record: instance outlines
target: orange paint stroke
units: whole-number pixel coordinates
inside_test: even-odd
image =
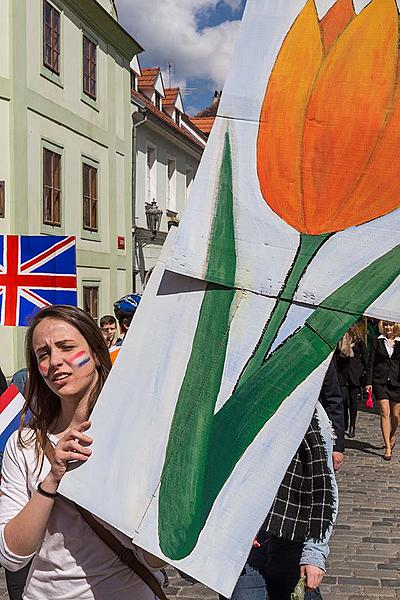
[[[354,17],[355,13],[352,0],[338,0],[329,10],[320,22],[320,26],[322,37],[324,53],[327,54],[339,36]]]
[[[309,0],[293,25],[290,32],[284,41],[270,78],[261,113],[258,143],[258,159],[257,164],[259,181],[263,195],[274,211],[290,223],[299,219],[304,226],[302,215],[298,216],[299,208],[302,204],[301,175],[301,149],[305,112],[323,54],[318,19],[313,0]]]
[[[258,142],[257,168],[263,197],[274,211],[300,232],[318,234],[338,231],[376,218],[399,206],[397,187],[398,175],[393,165],[397,163],[395,150],[399,143],[400,109],[397,72],[398,68],[399,18],[396,0],[374,0],[358,15],[349,20],[349,2],[339,0],[319,24],[314,2],[307,2],[282,45],[268,84],[261,114]],[[323,43],[318,33],[320,25],[323,33]],[[345,28],[338,32],[338,23]],[[327,54],[323,54],[322,42]]]

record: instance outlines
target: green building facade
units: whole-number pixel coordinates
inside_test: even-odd
[[[0,5],[0,21],[3,25],[0,48],[0,234],[30,234],[75,235],[77,240],[78,303],[96,318],[111,311],[113,300],[132,289],[132,174],[131,151],[132,134],[130,94],[130,60],[141,48],[119,24],[113,2],[105,0],[1,0]],[[8,376],[24,365],[23,348],[24,328],[0,327],[0,365]]]

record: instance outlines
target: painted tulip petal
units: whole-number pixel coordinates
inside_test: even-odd
[[[352,0],[338,0],[330,9],[320,22],[320,26],[322,35],[323,47],[325,54],[327,54],[339,36],[354,17],[355,13]]]
[[[262,108],[257,146],[257,169],[262,195],[271,208],[287,222],[301,232],[304,228],[304,213],[302,205],[301,178],[301,146],[305,111],[322,58],[322,45],[317,15],[314,2],[309,0],[293,25],[282,46],[269,80]]]
[[[392,211],[400,206],[400,190],[399,186],[400,172],[400,164],[398,158],[400,143],[400,67],[399,65],[396,91],[393,104],[392,113],[367,167],[361,179],[343,209],[347,212],[348,207],[354,206],[355,210],[362,211],[364,206],[368,206],[370,220]]]
[[[356,209],[348,203],[348,198],[361,174],[365,171],[377,140],[383,129],[391,106],[396,78],[398,54],[398,11],[394,0],[373,0],[348,26],[330,51],[323,63],[310,100],[306,117],[302,151],[303,159],[303,184],[306,232],[315,234],[336,231],[365,222],[373,217],[367,204]],[[341,209],[346,204],[346,211]]]

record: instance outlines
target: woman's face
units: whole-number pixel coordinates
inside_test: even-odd
[[[384,333],[386,337],[393,337],[394,335],[394,324],[390,322],[385,322],[383,325]]]
[[[50,318],[44,318],[36,327],[33,333],[32,343],[39,370],[49,388],[62,399],[73,399],[78,401],[91,391],[98,378],[96,363],[88,343],[79,331],[72,325],[62,320]]]

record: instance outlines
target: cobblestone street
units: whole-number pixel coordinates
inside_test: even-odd
[[[379,418],[377,414],[362,412],[359,415],[355,440],[347,440],[346,462],[338,477],[340,493],[340,510],[334,536],[331,541],[331,553],[328,565],[328,572],[322,588],[324,600],[346,600],[400,598],[400,451],[396,446],[391,463],[385,463],[382,458],[383,452],[379,426]],[[165,589],[168,596],[188,600],[212,600],[216,598],[216,594],[203,586],[181,578],[174,569],[168,568],[169,586]],[[0,598],[8,598],[5,586],[4,571],[0,570]]]

